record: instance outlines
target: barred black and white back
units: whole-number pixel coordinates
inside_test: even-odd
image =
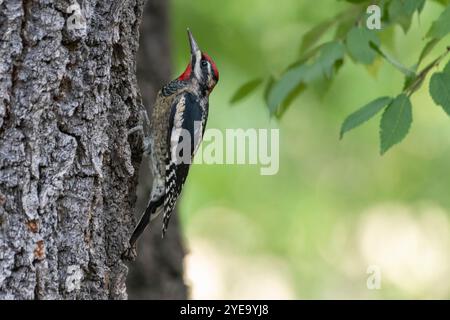
[[[162,231],[163,237],[167,229],[171,215],[188,175],[190,166],[197,150],[201,142],[206,124],[208,112],[208,100],[200,97],[188,91],[177,101],[172,110],[170,119],[171,125],[168,127],[171,128],[169,135],[170,143],[169,141],[170,148],[166,160],[164,210],[163,227]],[[188,149],[185,149],[186,143],[183,139],[187,138],[183,133],[189,135],[190,143]],[[185,157],[184,152],[189,151],[189,156]]]

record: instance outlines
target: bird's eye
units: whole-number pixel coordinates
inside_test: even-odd
[[[206,67],[208,63],[206,60],[202,60],[201,62],[201,66],[204,67]]]

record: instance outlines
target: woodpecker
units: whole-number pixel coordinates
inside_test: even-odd
[[[201,51],[189,28],[187,32],[190,45],[190,61],[185,70],[181,75],[164,86],[158,93],[151,115],[149,135],[146,139],[152,165],[151,167],[154,179],[152,190],[147,207],[143,214],[130,239],[130,245],[133,249],[136,241],[150,222],[163,211],[162,237],[166,232],[172,212],[188,175],[189,169],[196,151],[202,139],[208,117],[209,101],[209,96],[219,79],[219,73],[215,63],[206,53]]]

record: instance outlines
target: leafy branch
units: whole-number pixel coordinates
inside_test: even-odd
[[[374,2],[366,0],[345,0],[352,4],[348,9],[317,25],[303,35],[300,50],[300,58],[289,66],[279,77],[271,76],[267,79],[261,78],[254,79],[246,83],[238,89],[230,102],[237,103],[265,84],[264,97],[271,116],[281,118],[295,98],[318,80],[330,81],[340,70],[346,59],[350,58],[357,63],[370,67],[378,56],[385,60],[406,77],[403,91],[396,97],[382,97],[374,100],[348,116],[342,125],[340,134],[341,138],[349,131],[359,126],[383,111],[380,123],[381,155],[394,145],[402,141],[409,131],[412,121],[412,105],[410,99],[411,95],[419,90],[426,78],[447,56],[450,51],[449,48],[430,63],[419,70],[421,64],[440,41],[450,33],[450,0],[433,0],[445,6],[443,12],[432,24],[426,35],[427,42],[423,48],[416,64],[411,67],[407,67],[383,49],[379,35],[392,26],[399,25],[406,34],[409,30],[414,13],[421,13],[425,5],[425,0],[381,0],[375,2],[381,9],[382,30],[369,30],[365,25],[368,18],[366,10]],[[441,106],[450,116],[450,62],[442,72],[435,72],[430,79],[430,93],[435,103]],[[330,41],[320,42],[323,36],[334,29],[334,37]]]

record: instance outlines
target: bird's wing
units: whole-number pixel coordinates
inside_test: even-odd
[[[170,149],[166,158],[166,172],[163,227],[163,236],[167,228],[171,214],[188,174],[190,165],[192,163],[195,152],[200,144],[204,128],[204,123],[205,115],[199,101],[195,96],[188,92],[184,92],[172,105],[167,136],[168,142]]]

